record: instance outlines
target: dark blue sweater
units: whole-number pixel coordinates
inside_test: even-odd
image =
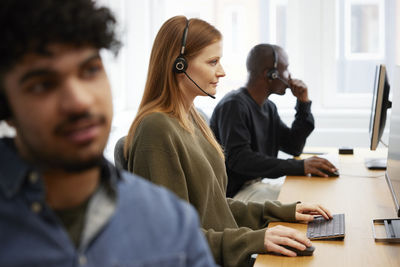
[[[276,178],[285,175],[304,175],[304,162],[300,160],[289,159],[285,160],[276,158],[279,150],[295,156],[300,155],[304,147],[307,138],[314,128],[314,119],[311,113],[311,102],[303,103],[297,100],[295,120],[290,128],[281,120],[274,103],[267,99],[264,104],[260,107],[250,95],[246,88],[240,88],[229,93],[217,104],[210,121],[210,125],[218,141],[224,149],[226,157],[226,165],[228,176],[227,196],[232,197],[237,193],[245,182],[260,177]]]

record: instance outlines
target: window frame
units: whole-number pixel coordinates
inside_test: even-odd
[[[385,11],[385,4],[384,0],[348,0],[344,2],[344,10],[343,19],[345,24],[350,26],[346,27],[345,26],[344,41],[345,50],[344,57],[347,60],[383,60],[385,56],[385,19],[384,15]],[[374,53],[367,53],[363,52],[357,53],[351,51],[351,15],[351,9],[353,5],[378,5],[378,12],[379,16],[378,21],[378,35],[379,33],[378,42],[378,52]]]

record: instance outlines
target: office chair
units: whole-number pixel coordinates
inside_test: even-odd
[[[254,266],[256,259],[258,255],[259,254],[252,254],[249,260],[249,265],[252,267]]]
[[[114,149],[114,159],[115,165],[117,168],[127,170],[128,168],[128,163],[124,156],[124,147],[126,136],[122,136],[117,142]]]

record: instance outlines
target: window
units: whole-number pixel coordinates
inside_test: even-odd
[[[344,140],[340,136],[345,136],[349,145],[360,144],[362,140],[368,142],[368,125],[375,66],[380,63],[386,63],[390,82],[394,80],[394,65],[400,63],[400,53],[396,50],[400,41],[400,0],[205,0],[150,0],[146,1],[132,0],[96,0],[110,6],[117,15],[122,27],[124,46],[117,59],[107,58],[106,66],[112,83],[115,115],[113,124],[118,131],[118,137],[127,132],[141,99],[146,78],[148,62],[154,38],[160,27],[167,19],[175,15],[182,15],[204,19],[217,27],[223,33],[224,51],[222,62],[227,76],[220,80],[215,101],[207,97],[197,97],[194,103],[209,115],[219,100],[228,92],[245,85],[247,79],[246,62],[247,54],[254,45],[264,42],[278,44],[287,51],[290,65],[289,69],[293,76],[302,80],[308,85],[310,97],[313,101],[313,112],[316,118],[317,128],[309,139],[310,144],[324,144],[325,140]],[[288,89],[286,95],[269,97],[278,105],[282,119],[290,123],[294,113],[295,99]]]
[[[376,58],[379,59],[383,59],[384,55],[384,19],[383,15],[384,11],[384,1],[371,1],[371,3],[365,2],[347,1],[345,7],[345,23],[346,39],[345,43],[346,51],[346,59],[358,58],[367,60]]]
[[[366,107],[371,103],[366,99],[369,99],[372,93],[375,65],[381,63],[386,62],[386,58],[394,55],[394,51],[385,49],[385,43],[394,42],[394,34],[386,36],[385,32],[386,28],[390,29],[390,25],[395,23],[389,18],[385,19],[385,2],[382,0],[367,0],[363,1],[357,0],[338,1],[337,10],[339,18],[339,23],[343,21],[342,25],[338,24],[339,29],[338,44],[339,50],[337,62],[337,88],[336,92],[339,94],[348,94],[353,98],[357,94],[365,99],[364,103],[359,107]],[[363,97],[362,94],[368,94]],[[389,1],[386,1],[389,6]]]
[[[287,10],[288,0],[271,0],[270,5],[270,10],[269,14],[270,20],[270,34],[271,32],[270,41],[271,43],[276,44],[286,49],[287,37]]]

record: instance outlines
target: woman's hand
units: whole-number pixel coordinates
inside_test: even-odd
[[[278,253],[288,256],[296,256],[296,253],[279,245],[287,245],[298,249],[303,250],[312,245],[311,241],[306,237],[306,235],[299,231],[292,228],[287,227],[278,225],[267,229],[265,233],[264,243],[265,249],[266,247],[267,252],[271,252]]]
[[[317,204],[298,203],[296,206],[296,212],[295,217],[297,221],[303,221],[308,222],[313,220],[314,219],[314,215],[322,215],[326,220],[332,219],[332,215],[330,211],[327,209],[318,204]]]

